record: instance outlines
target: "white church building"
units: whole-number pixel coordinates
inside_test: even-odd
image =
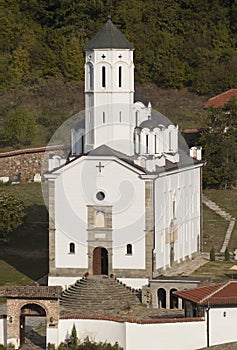
[[[114,275],[132,287],[140,287],[172,266],[192,257],[200,251],[201,243],[201,170],[203,163],[190,157],[180,145],[178,127],[161,114],[152,110],[151,104],[136,100],[134,89],[134,79],[133,46],[115,26],[109,18],[102,28],[85,47],[85,125],[76,125],[71,134],[71,153],[65,165],[61,166],[46,174],[49,188],[49,285],[67,286],[86,274],[93,275]]]

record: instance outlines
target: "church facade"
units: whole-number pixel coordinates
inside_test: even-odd
[[[201,174],[202,162],[192,159],[180,145],[178,127],[161,114],[153,111],[149,102],[139,100],[134,92],[134,79],[133,46],[109,19],[95,36],[85,47],[85,125],[75,125],[71,133],[71,152],[66,164],[46,174],[49,192],[49,285],[60,285],[64,287],[88,273],[92,275],[115,275],[129,285],[138,288],[147,283],[148,279],[158,276],[165,270],[200,252],[201,242]]]

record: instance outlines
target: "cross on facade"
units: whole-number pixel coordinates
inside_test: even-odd
[[[107,57],[103,54],[101,57],[102,57],[103,59]]]
[[[98,163],[100,164],[95,167],[99,168],[99,169],[100,174],[103,167],[104,169],[104,167],[101,163],[101,162]]]

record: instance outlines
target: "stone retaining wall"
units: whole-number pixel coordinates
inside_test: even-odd
[[[43,175],[41,174],[48,170],[48,158],[55,154],[59,155],[64,158],[67,157],[66,147],[62,145],[58,145],[56,146],[44,147],[38,148],[26,149],[3,153],[0,153],[0,178],[5,178],[9,177],[9,180],[12,181],[14,177],[20,176],[21,181],[33,181],[35,175],[38,174]]]

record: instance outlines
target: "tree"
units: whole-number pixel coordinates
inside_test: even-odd
[[[78,340],[76,328],[74,323],[73,326],[71,334],[69,340],[69,349],[77,350],[78,348]]]
[[[227,188],[235,185],[237,178],[237,171],[236,167],[237,159],[237,104],[232,100],[222,108],[210,108],[205,120],[205,129],[200,141],[203,146],[204,152],[204,159],[208,162],[204,168],[203,173],[204,186],[215,186],[221,188]]]
[[[213,246],[210,251],[210,261],[215,261],[215,250]]]
[[[30,145],[34,138],[36,134],[36,129],[37,125],[35,117],[33,113],[25,107],[19,107],[14,110],[11,110],[6,116],[6,123],[5,130],[6,140],[17,145]]]
[[[12,195],[2,192],[0,194],[0,241],[7,242],[9,233],[10,233],[22,225],[23,221],[24,218],[26,214],[25,211],[25,207],[22,201],[16,198]]]
[[[224,253],[225,257],[225,261],[229,261],[230,259],[230,254],[227,246]]]

